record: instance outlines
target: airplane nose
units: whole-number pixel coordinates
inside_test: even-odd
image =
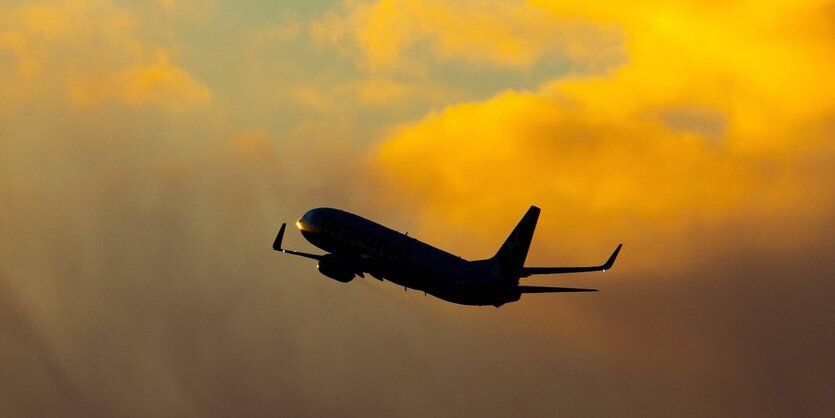
[[[307,212],[295,223],[298,229],[304,232],[314,232],[318,230],[317,214],[315,209]]]

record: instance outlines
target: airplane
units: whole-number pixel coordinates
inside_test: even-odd
[[[282,224],[273,243],[273,249],[280,252],[317,260],[319,273],[340,282],[348,283],[358,276],[364,278],[366,272],[379,281],[387,280],[402,286],[422,291],[449,302],[465,305],[498,307],[519,300],[524,293],[591,292],[595,289],[519,285],[519,279],[535,275],[601,271],[610,270],[623,244],[618,245],[606,262],[600,266],[577,267],[523,267],[540,212],[538,207],[532,205],[494,256],[488,259],[469,261],[352,213],[332,208],[318,208],[309,210],[295,223],[303,237],[312,244],[328,253],[322,255],[284,249],[282,245],[286,224]]]

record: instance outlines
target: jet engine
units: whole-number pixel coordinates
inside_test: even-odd
[[[352,265],[339,257],[331,255],[325,255],[319,262],[317,267],[320,273],[339,282],[346,283],[350,282],[355,277],[357,269]]]

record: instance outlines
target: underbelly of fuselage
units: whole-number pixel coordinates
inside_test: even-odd
[[[450,302],[464,305],[479,306],[493,305],[497,307],[507,303],[518,301],[521,295],[519,291],[512,287],[485,285],[450,283],[424,276],[408,278],[388,276],[383,278],[408,289],[413,289],[424,292],[440,299]]]

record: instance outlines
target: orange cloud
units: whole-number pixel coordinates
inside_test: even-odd
[[[629,113],[652,107],[671,107],[683,102],[712,108],[730,115],[728,144],[741,152],[755,152],[773,147],[790,147],[801,142],[794,133],[800,124],[818,124],[831,116],[835,90],[830,83],[820,83],[835,66],[835,46],[825,32],[810,32],[803,28],[820,26],[828,17],[814,14],[819,2],[794,2],[763,8],[744,3],[715,8],[700,7],[700,2],[673,5],[639,4],[630,9],[598,11],[582,5],[574,6],[591,18],[616,18],[627,32],[626,44],[631,60],[612,81],[606,80],[606,88],[598,90],[582,80],[577,83],[560,83],[560,88],[582,96],[604,110]],[[566,11],[571,8],[554,1],[554,12]]]
[[[597,8],[593,5],[559,3],[553,13],[621,24],[625,31],[629,63],[607,77],[558,79],[533,92],[503,92],[485,102],[453,105],[389,136],[372,155],[377,173],[412,203],[417,199],[426,230],[462,224],[480,235],[484,224],[504,225],[519,214],[520,207],[534,202],[546,209],[542,235],[583,237],[589,244],[555,244],[560,251],[582,253],[623,237],[643,249],[639,264],[649,268],[670,251],[669,240],[688,236],[689,231],[729,227],[739,223],[754,226],[762,238],[793,223],[783,239],[794,243],[826,218],[835,204],[831,191],[832,172],[806,167],[811,158],[831,161],[835,155],[831,146],[835,113],[835,91],[825,75],[835,68],[834,54],[821,54],[835,44],[812,34],[767,34],[769,28],[800,29],[809,17],[807,5],[784,4],[780,9],[743,14],[749,9],[734,5],[718,11],[691,6],[639,5],[634,8]],[[699,262],[682,251],[682,263]],[[806,226],[799,232],[796,219]]]

